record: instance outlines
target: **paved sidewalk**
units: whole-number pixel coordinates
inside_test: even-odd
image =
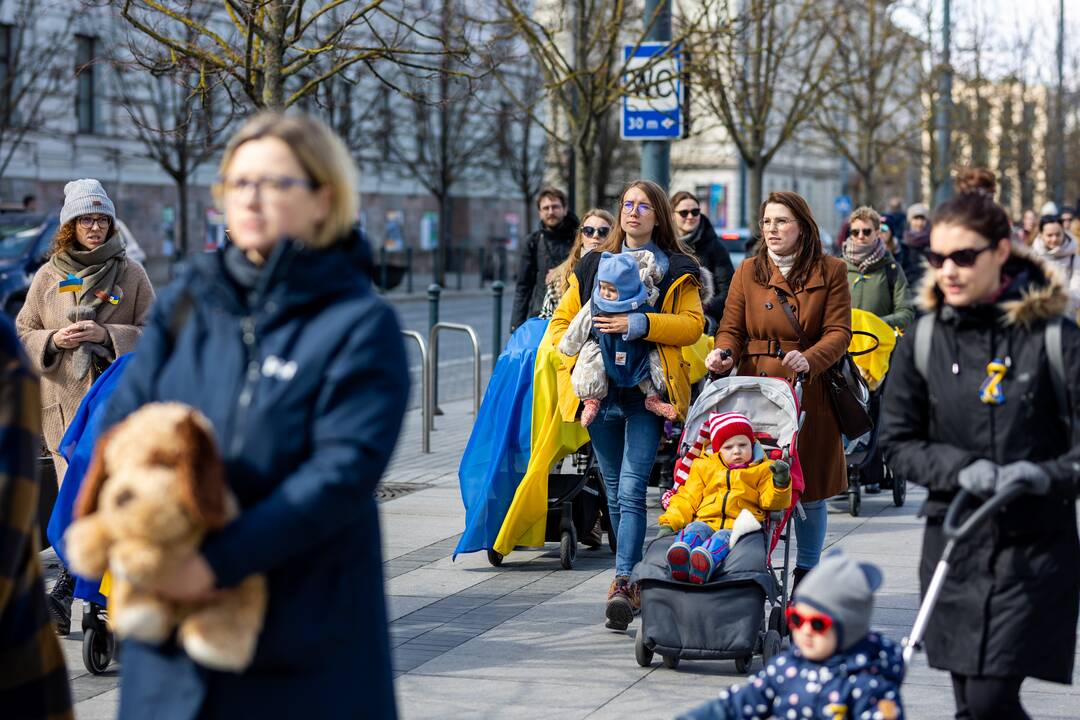
[[[636,622],[625,635],[603,629],[603,602],[614,564],[609,549],[580,550],[574,570],[562,571],[555,544],[546,550],[513,552],[499,570],[490,566],[482,553],[449,559],[465,521],[457,484],[457,466],[472,424],[470,401],[444,404],[445,415],[436,419],[431,455],[420,454],[420,416],[412,411],[382,487],[381,520],[397,692],[402,718],[574,718],[673,717],[740,679],[732,662],[683,661],[677,671],[666,670],[657,660],[651,668],[639,668],[632,653]],[[898,640],[910,630],[918,603],[917,570],[922,524],[914,515],[924,492],[912,487],[906,507],[894,508],[889,495],[864,496],[863,517],[853,518],[836,508],[830,514],[827,544],[879,564],[886,574],[873,619],[875,627]],[[64,643],[81,720],[115,717],[117,696],[115,672],[96,678],[85,673],[81,659],[81,638],[76,632]],[[951,688],[946,674],[929,669],[921,655],[910,669],[903,691],[909,719],[938,719],[952,716]],[[1080,690],[1029,680],[1022,695],[1027,708],[1037,718],[1076,718]],[[655,523],[658,511],[650,510],[650,523]]]

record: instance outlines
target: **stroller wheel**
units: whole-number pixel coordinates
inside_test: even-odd
[[[503,560],[503,555],[492,549],[487,549],[487,557],[490,564],[494,567],[501,567]]]
[[[782,637],[784,633],[785,627],[783,614],[780,606],[775,606],[770,612],[767,626],[767,630],[775,631],[778,635]]]
[[[735,668],[738,673],[744,675],[748,673],[752,663],[752,656],[743,656],[735,658]]]
[[[897,507],[902,507],[906,500],[907,484],[905,479],[896,478],[891,472],[887,470],[892,478],[892,492],[894,505]]]
[[[91,674],[100,675],[106,671],[112,659],[114,651],[114,638],[110,632],[94,628],[88,628],[84,630],[83,645],[83,657],[84,665]]]
[[[762,652],[763,660],[766,664],[774,657],[781,652],[782,642],[780,634],[775,629],[771,629],[765,634],[762,646]]]
[[[577,543],[572,529],[568,530],[563,530],[560,543],[560,559],[563,568],[567,570],[572,569],[576,558],[577,547]]]
[[[858,517],[861,510],[861,489],[856,485],[849,492],[848,496],[849,512],[852,517]]]
[[[635,658],[640,667],[650,667],[654,656],[653,651],[645,647],[644,642],[644,636],[642,630],[639,629],[635,642]]]
[[[662,658],[663,665],[667,668],[672,670],[677,669],[679,665],[680,659],[678,655],[663,655]]]

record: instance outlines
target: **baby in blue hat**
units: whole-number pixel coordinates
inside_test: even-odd
[[[656,286],[662,280],[662,273],[653,254],[646,252],[613,254],[605,251],[598,264],[597,283],[591,298],[577,314],[559,344],[559,351],[578,358],[571,376],[574,392],[583,402],[581,424],[587,427],[597,416],[601,402],[608,392],[609,383],[619,387],[639,387],[645,396],[645,407],[653,413],[670,420],[677,418],[674,406],[663,398],[666,389],[661,361],[654,344],[642,339],[628,340],[624,335],[595,332],[592,320],[594,316],[630,313],[654,312],[659,293]]]

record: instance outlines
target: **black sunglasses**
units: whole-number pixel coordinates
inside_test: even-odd
[[[947,255],[943,255],[929,250],[926,253],[926,258],[929,265],[936,269],[940,269],[944,264],[946,260],[951,260],[957,267],[969,268],[975,265],[979,255],[986,251],[992,250],[996,247],[992,245],[976,249],[968,248],[955,251]]]
[[[698,217],[701,213],[700,208],[692,208],[694,209],[682,210],[677,211],[677,214],[684,218],[684,219],[690,216],[694,217]]]
[[[865,228],[859,229],[851,228],[849,231],[849,235],[852,237],[858,237],[860,234],[864,237],[870,238],[875,230],[872,228]]]
[[[590,238],[594,237],[594,235],[602,239],[607,237],[611,229],[609,226],[605,226],[597,228],[590,226],[583,226],[579,229],[583,236]]]

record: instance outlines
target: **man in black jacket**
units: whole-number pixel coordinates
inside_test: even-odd
[[[703,308],[707,317],[711,319],[710,325],[714,328],[720,323],[734,269],[730,255],[719,239],[710,221],[701,211],[699,202],[696,196],[686,191],[681,191],[672,196],[672,205],[675,212],[675,221],[682,240],[690,247],[702,267],[711,274],[713,283],[713,293],[711,298],[706,301]]]
[[[578,226],[578,219],[567,209],[565,193],[551,186],[540,191],[536,201],[540,217],[540,227],[527,238],[520,252],[516,291],[511,318],[511,331],[530,318],[538,316],[542,306],[546,288],[548,273],[566,259],[572,246]]]

